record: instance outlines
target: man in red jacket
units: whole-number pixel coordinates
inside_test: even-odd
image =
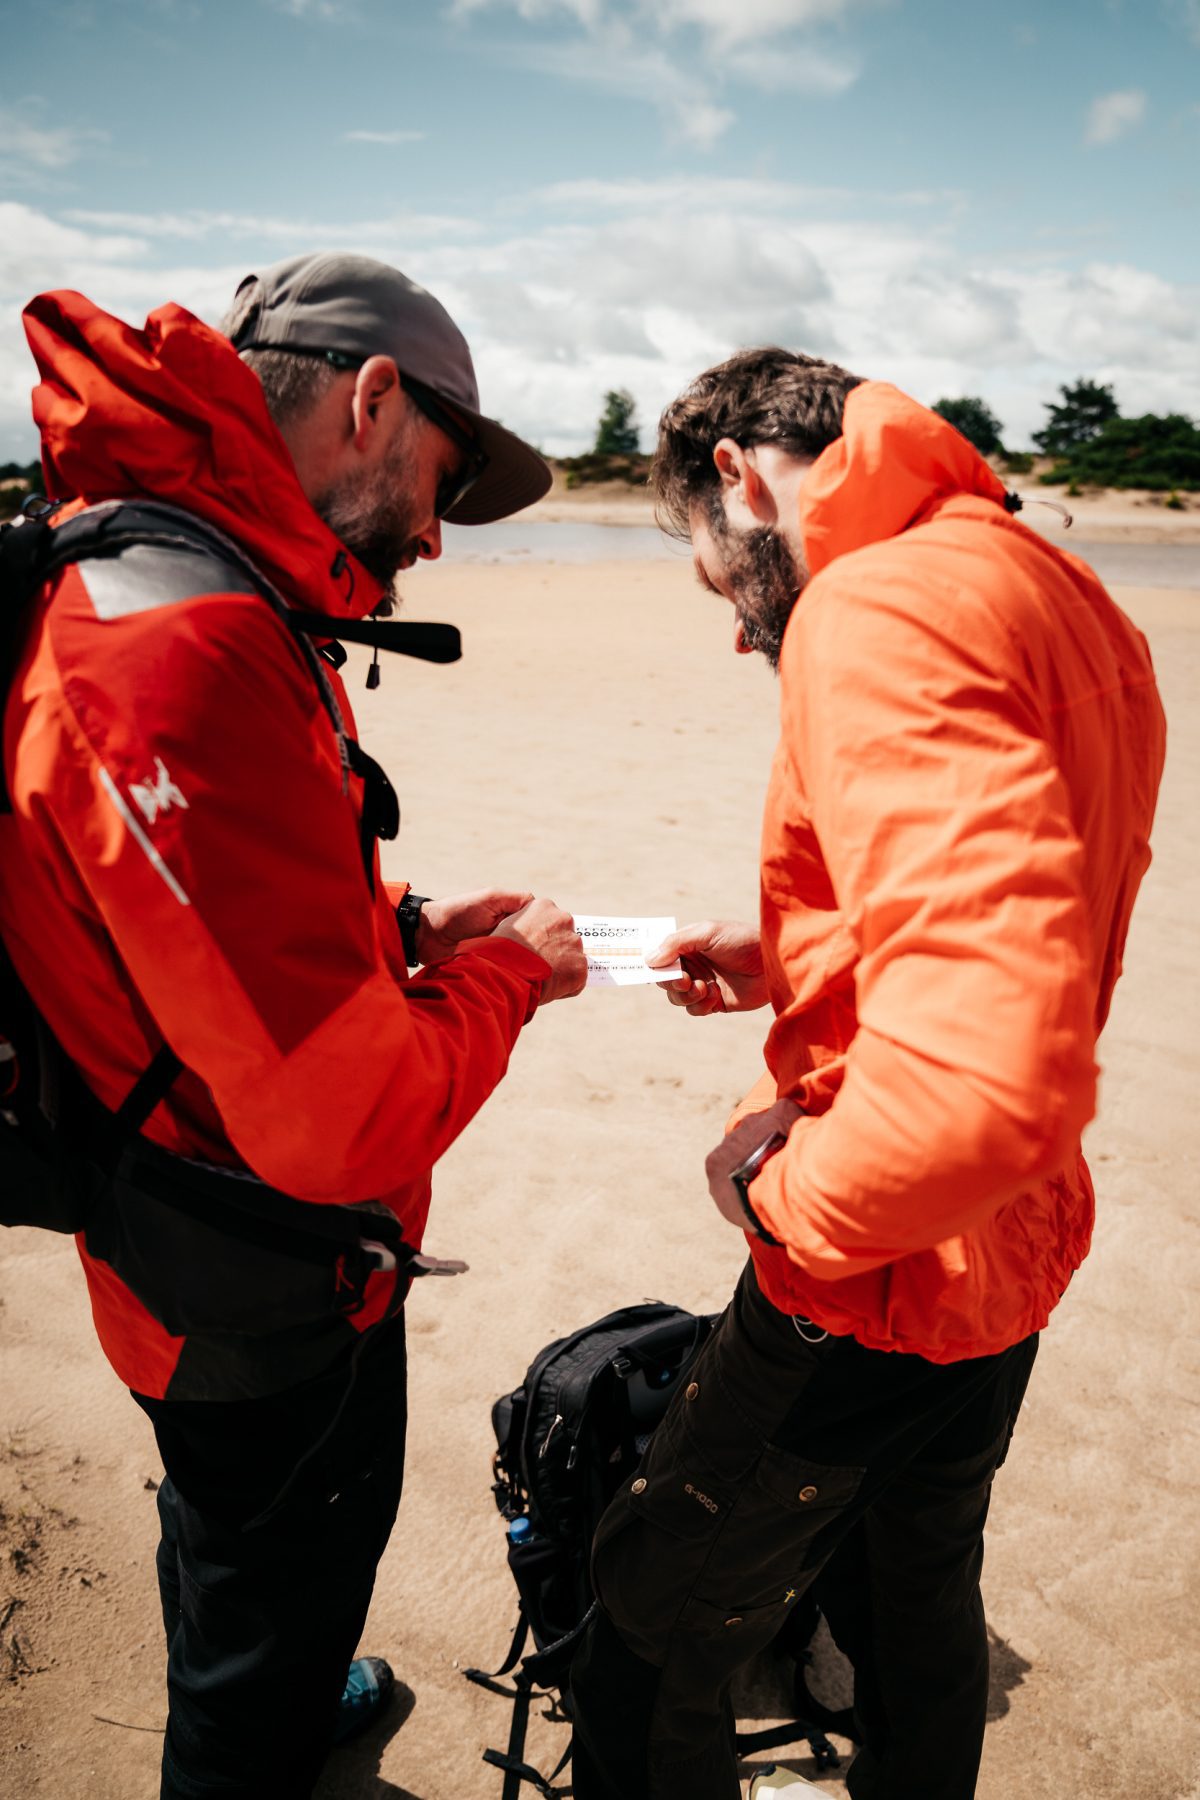
[[[394,832],[387,781],[359,748],[337,666],[336,622],[389,610],[393,576],[440,551],[443,518],[470,525],[503,516],[544,493],[550,474],[531,448],[481,413],[467,344],[437,300],[396,271],[360,257],[310,255],[246,278],[224,336],[170,305],[134,331],[72,292],[39,296],[24,317],[42,379],[34,399],[47,481],[63,519],[111,501],[165,503],[202,530],[76,562],[42,585],[24,628],[4,712],[5,811],[0,818],[0,935],[17,974],[92,1100],[142,1128],[78,1240],[98,1332],[112,1365],[152,1419],[162,1456],[160,1578],[169,1653],[163,1796],[252,1800],[307,1795],[331,1740],[376,1709],[392,1678],[383,1662],[352,1658],[400,1495],[405,1433],[404,1290],[389,1243],[420,1249],[432,1166],[502,1079],[514,1041],[539,1005],[582,988],[587,964],[569,916],[551,902],[497,889],[433,903],[380,882],[375,831]],[[288,629],[289,610],[334,616],[319,653]],[[352,1245],[334,1257],[322,1232],[351,1209]]]
[[[1021,525],[995,473],[948,423],[889,386],[783,350],[747,351],[701,376],[663,415],[654,478],[667,528],[691,542],[699,582],[732,606],[734,648],[761,651],[780,672],[780,734],[763,820],[759,924],[711,923],[681,930],[658,953],[689,971],[668,992],[694,1014],[771,1007],[764,1078],[707,1164],[711,1198],[753,1253],[731,1305],[597,1533],[592,1571],[601,1608],[573,1672],[578,1800],[735,1800],[738,1790],[729,1686],[733,1671],[783,1631],[791,1609],[835,1556],[856,1577],[820,1591],[835,1637],[853,1656],[860,1750],[847,1775],[853,1800],[971,1800],[988,1701],[988,1647],[979,1579],[991,1481],[1005,1454],[1043,1327],[1088,1248],[1095,1208],[1079,1135],[1095,1108],[1096,1057],[1148,848],[1164,749],[1164,721],[1146,643],[1087,566]],[[762,1793],[815,1795],[809,1783],[771,1778]]]

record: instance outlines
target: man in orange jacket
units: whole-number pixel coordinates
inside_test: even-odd
[[[170,1659],[162,1794],[172,1800],[296,1800],[309,1792],[332,1738],[375,1711],[392,1678],[378,1658],[351,1662],[400,1495],[405,1427],[404,1286],[389,1239],[420,1249],[434,1164],[502,1079],[514,1041],[540,1005],[583,987],[587,963],[570,917],[550,901],[497,889],[429,903],[380,881],[376,829],[394,836],[394,802],[382,774],[359,749],[339,666],[338,626],[387,609],[396,572],[440,553],[442,519],[471,524],[503,516],[544,493],[550,473],[533,450],[481,413],[468,345],[438,301],[399,272],[362,257],[310,255],[245,280],[223,335],[171,305],[134,331],[73,292],[39,296],[24,317],[42,379],[34,398],[48,489],[64,520],[111,501],[171,505],[166,540],[116,545],[44,581],[24,621],[4,711],[4,805],[0,807],[0,935],[16,972],[93,1103],[141,1127],[77,1239],[99,1336],[113,1367],[152,1419],[163,1460],[159,1573]],[[287,621],[293,611],[333,616],[320,653],[298,642]],[[326,1226],[347,1246],[334,1258]]]
[[[1086,565],[1024,528],[991,468],[946,422],[893,389],[801,355],[747,351],[701,376],[663,415],[654,474],[662,522],[692,545],[699,582],[733,605],[735,649],[765,653],[781,676],[781,732],[764,813],[759,927],[713,922],[684,929],[661,946],[661,965],[681,954],[687,975],[667,992],[694,1015],[772,1006],[764,1078],[707,1164],[712,1200],[749,1241],[752,1256],[729,1310],[596,1537],[593,1574],[601,1608],[573,1671],[578,1800],[733,1800],[738,1790],[728,1689],[733,1670],[779,1634],[790,1608],[834,1556],[856,1579],[820,1590],[836,1638],[853,1659],[860,1749],[847,1778],[853,1800],[968,1800],[976,1788],[989,1667],[979,1577],[990,1483],[1006,1452],[1043,1326],[1089,1246],[1094,1198],[1078,1140],[1095,1107],[1095,1059],[1148,846],[1164,751],[1164,722],[1146,644]],[[782,1795],[819,1792],[797,1779]]]

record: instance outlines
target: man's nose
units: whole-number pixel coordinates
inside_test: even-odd
[[[420,558],[428,560],[437,560],[442,553],[441,520],[435,519],[430,526],[418,536],[418,554]]]

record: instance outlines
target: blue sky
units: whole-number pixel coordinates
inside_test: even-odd
[[[7,32],[0,118],[0,459],[34,452],[20,306],[43,287],[73,286],[132,321],[169,298],[215,320],[242,273],[299,250],[343,245],[390,260],[439,294],[464,327],[475,351],[484,406],[553,451],[587,443],[606,387],[626,385],[636,394],[647,440],[658,410],[692,374],[741,344],[781,340],[903,385],[923,400],[971,392],[989,400],[1014,447],[1027,442],[1058,382],[1083,374],[1113,382],[1124,411],[1200,408],[1200,0],[1017,0],[1007,8],[929,0],[39,0],[36,27]]]

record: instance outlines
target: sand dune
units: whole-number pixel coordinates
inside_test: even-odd
[[[1101,1204],[1097,1245],[1047,1333],[1012,1455],[997,1483],[984,1593],[997,1649],[980,1800],[1180,1800],[1197,1794],[1196,1344],[1198,843],[1193,820],[1200,764],[1200,594],[1148,590],[1122,596],[1156,649],[1173,732],[1155,851],[1104,1048],[1103,1111],[1089,1138]],[[468,1278],[417,1290],[411,1305],[412,1419],[407,1496],[380,1578],[365,1646],[390,1658],[412,1695],[378,1734],[331,1759],[320,1800],[498,1800],[501,1779],[478,1760],[508,1729],[503,1703],[464,1682],[461,1666],[500,1659],[516,1609],[489,1487],[489,1405],[545,1341],[620,1303],[651,1296],[714,1309],[728,1297],[742,1258],[740,1241],[706,1203],[701,1164],[729,1105],[758,1074],[761,1019],[691,1021],[651,990],[595,991],[538,1017],[518,1047],[508,1081],[440,1167],[429,1248],[470,1261]],[[426,892],[454,892],[489,880],[525,882],[580,910],[746,915],[755,909],[758,813],[775,727],[775,683],[758,661],[732,656],[729,609],[695,590],[685,564],[581,568],[431,568],[411,578],[409,613],[460,622],[467,656],[451,670],[390,664],[377,694],[351,683],[365,743],[386,765],[403,799],[404,828],[386,863]],[[150,1800],[166,1704],[153,1574],[155,1447],[147,1425],[109,1371],[92,1339],[83,1284],[70,1243],[13,1231],[0,1241],[0,1533],[0,1796],[7,1800]],[[551,1767],[565,1728],[535,1717],[529,1754]],[[770,1712],[770,1688],[757,1681],[747,1704]]]

